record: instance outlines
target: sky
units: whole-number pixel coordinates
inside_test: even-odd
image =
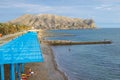
[[[116,27],[120,28],[120,0],[0,0],[0,22],[5,22],[16,19],[17,18],[25,14],[54,14],[62,16],[66,16],[74,18],[91,19],[93,19],[98,27]]]

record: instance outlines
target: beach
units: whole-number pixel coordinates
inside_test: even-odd
[[[31,68],[34,73],[34,75],[33,75],[28,79],[31,80],[68,80],[64,73],[65,72],[63,72],[59,70],[56,62],[55,59],[52,49],[50,45],[43,42],[43,37],[46,35],[42,29],[39,33],[39,37],[41,41],[40,40],[41,44],[40,43],[42,50],[43,53],[44,61],[43,63],[29,63],[25,65],[25,67],[26,69]]]
[[[41,47],[43,51],[44,61],[43,63],[30,63],[26,64],[25,68],[26,66],[26,70],[27,68],[31,68],[34,72],[35,74],[30,77],[29,80],[68,80],[66,76],[65,77],[64,73],[59,70],[54,57],[52,50],[49,45],[43,43],[42,42]]]
[[[40,63],[42,62],[38,63],[26,63],[25,66],[25,75],[26,73],[27,72],[30,67],[34,73],[34,74],[30,76],[27,80],[68,80],[64,73],[58,69],[57,63],[56,63],[55,59],[51,46],[43,42],[43,37],[47,35],[45,32],[46,31],[40,30],[38,36],[41,43],[40,43],[42,50],[43,53],[42,54],[44,58],[44,62]],[[5,75],[6,73],[5,78],[5,80],[8,80],[10,78],[9,75],[10,67],[9,65],[5,65]],[[6,36],[3,37],[4,39],[5,40],[7,41],[3,43],[3,44],[7,42],[16,37],[17,36],[12,37],[14,36]],[[10,38],[8,41],[8,37]],[[7,37],[5,38],[4,37]],[[1,40],[2,42],[2,39]]]

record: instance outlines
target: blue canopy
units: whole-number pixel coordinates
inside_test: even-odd
[[[42,54],[42,52],[39,41],[37,34],[37,32],[29,32],[19,37],[14,39],[6,44],[0,47],[0,64],[7,64],[18,63],[22,63],[37,62],[43,62],[44,60]]]

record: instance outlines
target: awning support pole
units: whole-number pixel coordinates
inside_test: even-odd
[[[25,65],[26,64],[22,63],[22,73],[24,73],[24,69]]]
[[[18,80],[21,80],[21,68],[19,63],[18,66]]]
[[[11,80],[15,80],[15,69],[14,64],[11,64]]]
[[[1,80],[5,80],[4,77],[4,64],[1,64]]]

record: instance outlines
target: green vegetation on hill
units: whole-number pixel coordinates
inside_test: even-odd
[[[18,32],[30,29],[31,28],[25,25],[14,24],[8,23],[0,23],[0,33],[4,35],[8,34],[12,34]]]

